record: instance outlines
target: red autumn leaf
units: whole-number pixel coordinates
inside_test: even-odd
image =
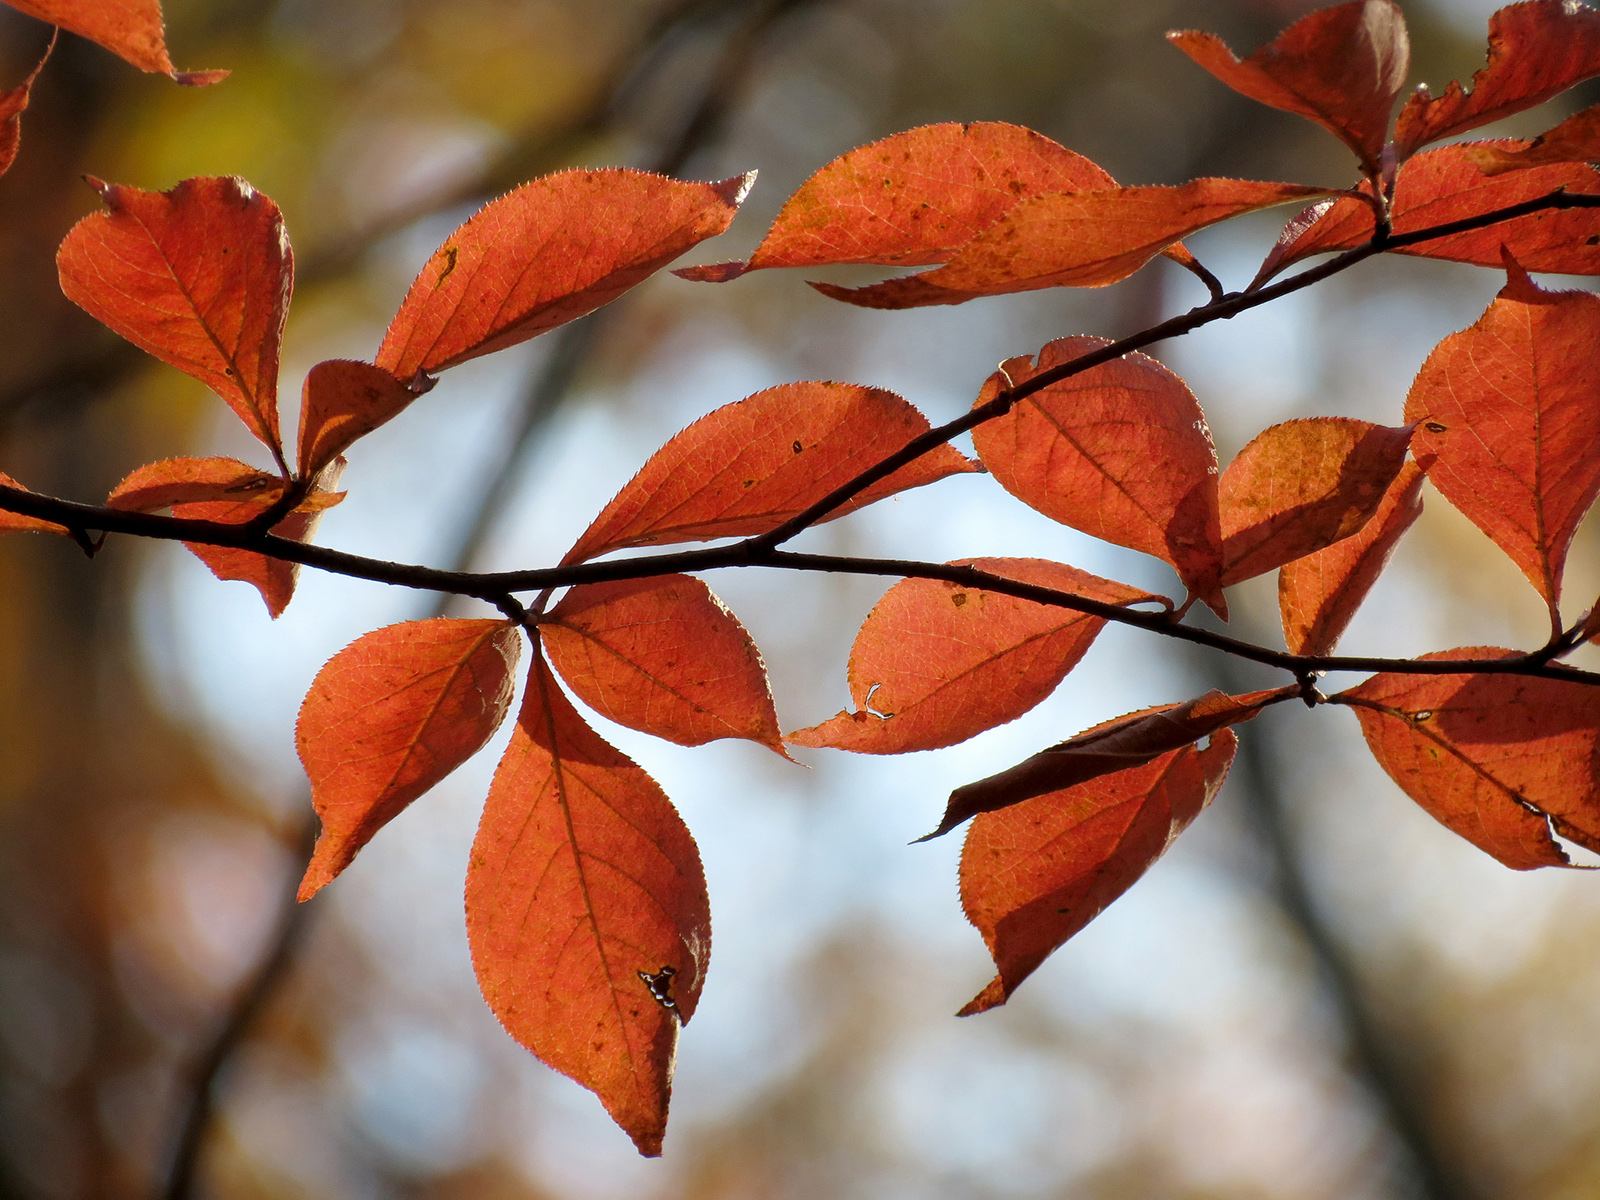
[[[843,263],[870,263],[910,266],[940,262],[1022,200],[1047,193],[1115,187],[1114,179],[1090,160],[1029,129],[1005,122],[928,124],[850,151],[814,173],[784,205],[764,239],[748,260],[679,269],[673,273],[696,281],[725,282],[753,270],[777,267],[809,267]]]
[[[948,746],[1024,714],[1051,693],[1086,653],[1105,621],[1078,611],[939,581],[913,578],[897,583],[873,609],[859,631],[850,655],[848,681],[856,712],[845,711],[819,725],[787,735],[793,745],[844,749],[864,753],[891,754]],[[1043,559],[972,559],[953,564],[1118,605],[1159,598],[1145,592]]]
[[[143,71],[167,74],[183,85],[204,86],[218,82],[229,74],[227,70],[177,71],[170,60],[165,43],[160,0],[4,0],[16,9],[97,43]]]
[[[964,302],[975,298],[1062,286],[1102,286],[1126,278],[1168,247],[1200,229],[1252,211],[1328,194],[1329,190],[1294,184],[1204,178],[1176,187],[1138,187],[1041,195],[1015,206],[953,254],[944,267],[854,290],[817,282],[811,285],[829,297],[866,307],[896,309]]]
[[[1595,403],[1595,380],[1600,377],[1600,298],[1586,292],[1547,292],[1538,288],[1516,262],[1507,258],[1508,283],[1475,326],[1444,339],[1429,356],[1413,384],[1405,409],[1406,421],[1418,424],[1412,451],[1437,489],[1511,557],[1546,601],[1556,624],[1562,571],[1573,533],[1600,491],[1600,406]]]
[[[1487,65],[1474,74],[1470,92],[1455,80],[1435,99],[1424,84],[1407,101],[1395,121],[1395,152],[1401,161],[1423,144],[1486,124],[1534,106],[1600,72],[1600,12],[1569,0],[1529,0],[1499,9],[1489,19]]]
[[[678,1029],[692,1017],[702,988],[710,952],[710,919],[703,872],[695,842],[671,803],[649,776],[587,726],[562,693],[547,666],[536,657],[513,736],[497,770],[470,859],[466,891],[467,925],[473,961],[485,999],[513,1037],[549,1065],[594,1092],[643,1154],[659,1155],[665,1126]]]
[[[1518,149],[1505,149],[1500,142],[1468,143],[1463,150],[1464,157],[1486,175],[1498,175],[1506,172],[1559,163],[1600,161],[1600,104],[1579,112]]]
[[[1477,216],[1562,190],[1577,194],[1600,194],[1600,175],[1591,167],[1577,163],[1542,166],[1494,178],[1486,177],[1476,164],[1476,155],[1504,147],[1519,148],[1528,144],[1520,141],[1492,141],[1452,145],[1425,152],[1403,164],[1398,174],[1392,208],[1394,234],[1405,234]],[[1596,220],[1592,210],[1550,210],[1398,249],[1394,253],[1500,267],[1503,246],[1530,270],[1577,274],[1600,274],[1600,242],[1595,242]],[[1375,227],[1370,205],[1349,197],[1309,208],[1289,224],[1255,278],[1258,285],[1293,264],[1316,254],[1348,250],[1370,241]]]
[[[403,381],[518,344],[607,304],[701,241],[726,230],[753,180],[753,173],[715,183],[691,183],[626,169],[562,171],[530,182],[488,204],[455,231],[422,268],[385,335],[375,363]]]
[[[15,532],[40,532],[71,536],[70,531],[64,527],[48,521],[18,513],[0,510],[0,533]],[[26,491],[25,487],[9,476],[0,472],[0,486],[8,487]]]
[[[885,390],[832,382],[801,382],[772,387],[706,415],[670,439],[604,509],[562,562],[573,563],[625,547],[759,535],[779,526],[931,428],[924,416],[899,396]],[[897,492],[977,468],[950,446],[942,446],[890,475],[822,518],[829,521]]]
[[[982,814],[974,820],[962,850],[960,873],[962,904],[968,920],[980,930],[999,971],[994,980],[957,1014],[967,1017],[1005,1003],[1017,987],[1056,949],[1082,929],[1139,879],[1217,793],[1230,767],[1237,744],[1232,731],[1221,728],[1203,751],[1190,746],[1169,751],[1150,762],[1026,800],[1003,811]]]
[[[1183,704],[1159,706],[1107,722],[1036,754],[1007,770],[953,790],[939,827],[918,842],[941,836],[976,814],[998,811],[1037,797],[1135,767],[1233,725],[1249,721],[1268,706],[1299,695],[1299,687],[1293,685],[1231,697],[1216,689]]]
[[[261,514],[282,496],[283,480],[237,460],[225,458],[177,458],[149,464],[134,471],[115,488],[106,502],[109,508],[149,512],[170,506],[175,517],[243,525]],[[202,560],[219,579],[246,581],[257,588],[275,619],[292,599],[299,565],[241,549],[186,542],[186,547]],[[308,542],[323,511],[341,502],[345,494],[331,491],[343,466],[337,463],[321,473],[307,496],[271,530],[276,536]]]
[[[377,831],[483,747],[504,719],[513,695],[513,675],[522,645],[518,627],[505,621],[436,619],[400,623],[369,633],[340,651],[319,671],[300,709],[296,733],[297,748],[312,788],[312,802],[323,827],[299,890],[299,900],[307,900],[344,870]]]
[[[223,398],[252,432],[282,461],[276,401],[280,343],[293,282],[293,256],[277,205],[240,178],[190,178],[164,194],[93,181],[111,211],[85,217],[68,234],[57,255],[61,286],[66,296],[132,343],[200,380]]]
[[[1279,606],[1286,642],[1291,653],[1311,655],[1332,654],[1339,638],[1383,570],[1396,544],[1422,512],[1421,487],[1424,474],[1414,462],[1404,464],[1367,524],[1355,534],[1324,549],[1284,565],[1279,574]]]
[[[1402,789],[1435,818],[1512,869],[1567,865],[1567,856],[1550,834],[1550,823],[1563,836],[1591,850],[1600,851],[1600,689],[1565,681],[1506,675],[1414,675],[1378,674],[1334,699],[1352,706],[1375,758]],[[1422,656],[1424,660],[1516,658],[1518,652],[1497,648],[1473,647]]]
[[[1047,516],[1102,539],[1156,556],[1173,565],[1187,588],[1225,616],[1219,581],[1222,563],[1215,451],[1198,403],[1183,381],[1160,363],[1139,353],[1132,353],[1063,380],[1019,402],[1008,414],[975,427],[972,438],[980,458],[1002,487]],[[985,404],[1001,390],[1109,344],[1098,337],[1069,337],[1047,343],[1034,363],[1025,355],[1007,361],[985,384],[976,403]]]
[[[1360,531],[1374,514],[1404,462],[1412,431],[1408,428],[1390,428],[1348,418],[1324,417],[1285,422],[1263,431],[1242,450],[1223,473],[1218,485],[1224,561],[1223,585],[1240,582],[1317,551]]]
[[[539,625],[551,664],[581,700],[611,720],[682,745],[699,745],[722,738],[747,738],[783,753],[781,736],[762,659],[748,632],[702,581],[685,575],[668,575],[648,579],[605,582],[574,587]]]
[[[20,143],[21,114],[27,109],[32,88],[55,46],[56,37],[52,36],[51,40],[39,62],[22,82],[14,88],[0,93],[0,175],[4,175],[14,162]]]
[[[420,394],[380,368],[361,362],[331,359],[312,366],[304,382],[298,441],[298,470],[301,477],[314,475],[360,438],[393,418]]]
[[[1312,13],[1284,30],[1276,39],[1241,62],[1217,36],[1192,30],[1168,33],[1169,40],[1231,88],[1266,105],[1309,118],[1327,128],[1355,152],[1367,174],[1378,175],[1394,101],[1406,84],[1409,62],[1409,40],[1401,10],[1390,0],[1356,0]]]

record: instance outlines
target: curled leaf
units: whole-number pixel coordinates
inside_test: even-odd
[[[485,998],[510,1034],[547,1064],[595,1093],[645,1156],[661,1152],[679,1027],[692,1017],[704,982],[710,951],[710,919],[703,871],[694,841],[667,797],[644,771],[594,733],[565,698],[548,668],[536,656],[512,738],[496,772],[471,856],[466,887],[467,928],[474,966]]]
[[[936,580],[912,578],[896,584],[873,609],[859,631],[850,655],[848,678],[854,707],[819,725],[787,735],[793,745],[889,754],[947,746],[1020,716],[1048,696],[1082,658],[1105,623],[1102,619],[1077,611]],[[1011,579],[1116,604],[1158,599],[1150,594],[1044,559],[970,559],[955,563]]]
[[[512,680],[522,642],[518,628],[505,621],[435,619],[400,623],[367,634],[340,651],[318,673],[300,708],[295,739],[322,829],[299,890],[299,900],[307,900],[340,873],[378,830],[479,750],[499,727],[512,700]]]
[[[4,175],[14,162],[20,143],[21,114],[27,109],[32,88],[55,46],[56,37],[52,36],[51,40],[39,62],[19,85],[0,93],[0,175]]]
[[[583,701],[611,720],[682,745],[699,745],[722,738],[745,738],[784,752],[764,664],[748,632],[702,581],[685,575],[574,586],[540,624],[541,636],[552,666]]]
[[[331,359],[312,366],[304,381],[298,440],[298,474],[309,477],[324,468],[361,437],[389,421],[420,394],[380,368],[361,362]]]
[[[997,977],[958,1014],[972,1015],[1005,1003],[1014,990],[1050,955],[1136,882],[1217,793],[1230,767],[1237,746],[1232,730],[1220,729],[1203,751],[1190,745],[1167,752],[1149,762],[1029,799],[1001,811],[981,814],[973,822],[962,850],[960,873],[962,904],[968,919],[981,932],[997,967]]]
[[[753,181],[754,173],[714,183],[691,183],[627,169],[566,170],[530,182],[488,204],[455,231],[423,267],[387,331],[375,362],[400,380],[410,380],[420,372],[430,374],[519,343],[575,319],[614,300],[696,244],[726,230]]]
[[[619,548],[757,535],[774,529],[930,429],[925,417],[901,397],[881,389],[831,382],[806,382],[776,386],[711,412],[670,439],[602,511],[562,562],[578,562]],[[831,521],[894,493],[976,468],[947,444],[905,466],[822,518]]]
[[[14,8],[99,44],[143,71],[167,74],[182,85],[207,86],[227,77],[227,70],[177,71],[171,62],[165,42],[160,0],[5,0]]]

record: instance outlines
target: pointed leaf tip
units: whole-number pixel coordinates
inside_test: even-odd
[[[168,75],[180,83],[204,86],[226,76],[229,72],[215,70],[180,72],[174,68],[166,47],[160,0],[6,0],[13,8],[95,42],[143,71]]]

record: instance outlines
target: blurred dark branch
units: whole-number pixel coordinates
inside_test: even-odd
[[[746,11],[750,14],[735,26],[675,137],[647,168],[662,174],[673,174],[720,135],[726,118],[750,81],[761,45],[775,24],[795,10],[816,4],[818,0],[694,0],[672,6],[653,26],[634,65],[617,73],[615,91],[597,110],[604,114],[589,131],[597,133],[621,106],[619,98],[647,65],[658,57],[678,22],[708,11]],[[195,1065],[178,1126],[171,1167],[161,1194],[164,1200],[189,1200],[225,1072],[246,1040],[257,1017],[288,976],[314,910],[297,902],[298,878],[291,876],[283,896],[276,928],[253,975],[237,997],[220,1029]],[[457,571],[467,571],[480,555],[496,517],[502,512],[523,462],[543,427],[572,393],[577,376],[597,342],[604,323],[615,319],[615,306],[560,329],[535,378],[524,395],[508,437],[496,441],[507,448],[474,506],[452,555]],[[303,803],[304,819],[297,832],[296,861],[309,860],[319,827],[307,796]],[[433,615],[444,615],[454,595],[443,591],[434,605]]]

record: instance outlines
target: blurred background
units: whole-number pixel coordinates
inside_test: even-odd
[[[1280,706],[1243,731],[1244,750],[1221,797],[1145,879],[1035,975],[1006,1008],[966,1021],[951,1016],[993,973],[956,897],[957,836],[908,848],[936,819],[947,791],[1113,714],[1276,678],[1112,627],[1054,697],[1023,719],[947,751],[880,759],[804,751],[805,768],[743,743],[688,751],[600,724],[676,798],[699,841],[711,885],[717,952],[698,1016],[684,1034],[665,1157],[641,1161],[592,1097],[515,1046],[476,994],[459,899],[468,847],[501,738],[382,832],[340,881],[298,912],[286,903],[306,855],[308,800],[293,750],[294,712],[321,662],[363,631],[435,612],[433,597],[305,572],[293,606],[274,624],[249,586],[219,583],[179,547],[113,540],[92,564],[62,539],[0,539],[0,1198],[144,1197],[569,1200],[919,1198],[1589,1198],[1600,1191],[1600,883],[1583,874],[1505,871],[1412,806],[1371,761],[1348,714]],[[168,0],[169,40],[181,68],[231,67],[221,86],[186,90],[67,36],[35,91],[19,161],[0,188],[0,468],[38,490],[94,502],[136,464],[181,453],[258,455],[221,404],[191,380],[127,348],[59,296],[52,254],[71,223],[97,205],[81,174],[157,189],[197,174],[241,174],[282,205],[301,265],[282,378],[288,428],[305,368],[326,357],[368,357],[417,267],[475,204],[537,174],[569,165],[647,165],[696,179],[762,171],[735,228],[689,262],[746,254],[784,197],[835,154],[931,120],[1000,119],[1026,124],[1097,160],[1124,183],[1175,183],[1203,173],[1349,184],[1347,154],[1314,125],[1239,99],[1163,42],[1167,28],[1206,27],[1247,53],[1313,4],[1270,0]],[[663,276],[565,333],[451,371],[425,400],[359,446],[319,541],[371,556],[493,569],[551,564],[655,447],[702,413],[780,381],[833,378],[896,389],[939,422],[964,410],[995,363],[1065,334],[1121,335],[1204,299],[1196,281],[1162,260],[1122,285],[891,314],[836,305],[781,271],[714,288]],[[1320,413],[1397,423],[1409,380],[1437,339],[1474,321],[1503,279],[1480,268],[1385,260],[1157,351],[1200,395],[1224,461],[1267,423]],[[1469,644],[1537,645],[1545,635],[1539,599],[1489,541],[1430,492],[1426,512],[1343,643],[1349,653],[1410,654]],[[972,475],[909,494],[805,536],[818,550],[924,557],[1040,555],[1158,591],[1177,586],[1164,565],[1058,528]],[[883,582],[749,572],[709,580],[763,646],[785,729],[811,724],[846,706],[844,658]],[[1440,84],[1481,65],[1487,1],[1408,0],[1416,78]],[[1290,212],[1281,210],[1194,238],[1190,246],[1232,287],[1243,285]],[[21,79],[48,37],[42,25],[0,7],[0,83]],[[1279,645],[1272,577],[1236,589],[1236,628]],[[1586,525],[1568,570],[1569,619],[1600,589],[1600,539]],[[1600,94],[1582,89],[1503,128],[1533,133]]]

